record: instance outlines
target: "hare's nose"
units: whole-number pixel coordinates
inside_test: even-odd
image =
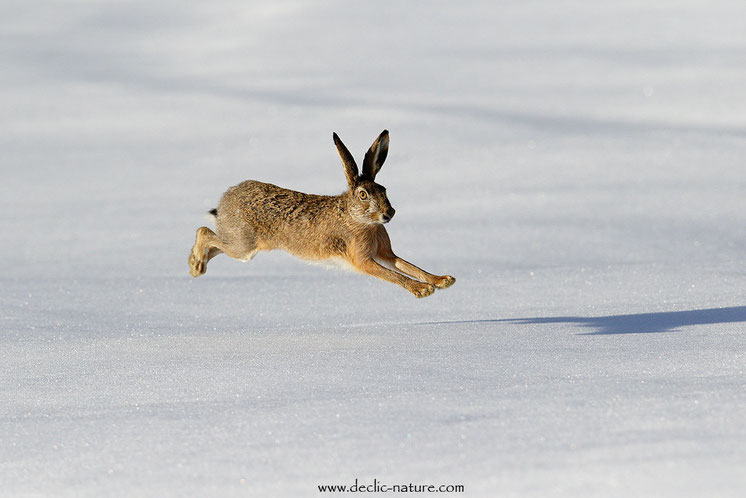
[[[383,217],[385,221],[389,221],[393,217],[395,213],[395,209],[394,208],[390,208],[386,214]]]

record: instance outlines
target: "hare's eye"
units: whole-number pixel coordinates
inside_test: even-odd
[[[364,190],[360,190],[358,194],[360,199],[362,200],[366,200],[368,197],[368,193]]]

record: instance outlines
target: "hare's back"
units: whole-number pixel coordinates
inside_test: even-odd
[[[327,196],[308,194],[280,187],[276,185],[252,180],[248,180],[228,189],[223,196],[218,207],[218,211],[230,212],[243,211],[260,212],[275,218],[290,218],[295,214],[307,214],[320,211],[331,198]]]
[[[333,201],[332,197],[302,193],[267,183],[249,180],[228,189],[222,198],[218,207],[218,225],[226,228],[231,225],[240,224],[246,226],[256,235],[263,238],[272,238],[293,229],[302,230],[312,226],[328,214]]]

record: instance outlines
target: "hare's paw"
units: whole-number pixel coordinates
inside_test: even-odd
[[[424,283],[420,283],[415,286],[410,290],[415,297],[420,298],[427,297],[435,292],[435,286],[428,284]]]
[[[194,253],[191,253],[189,259],[190,274],[194,277],[198,277],[206,272],[206,259],[197,257]]]
[[[446,276],[439,277],[438,281],[435,284],[436,287],[440,289],[444,289],[449,287],[453,285],[455,283],[456,279],[453,277],[449,275],[444,275]]]

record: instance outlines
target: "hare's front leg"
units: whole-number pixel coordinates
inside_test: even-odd
[[[434,293],[435,287],[429,283],[425,283],[414,280],[394,271],[384,267],[372,259],[367,259],[362,262],[354,263],[358,269],[365,273],[390,282],[398,284],[406,289],[418,298],[426,297]]]
[[[196,240],[189,257],[190,274],[195,277],[198,277],[206,272],[206,266],[209,260],[222,252],[220,247],[221,241],[213,231],[208,228],[203,226],[198,229],[196,233]]]
[[[449,287],[455,283],[455,278],[449,275],[439,276],[431,274],[412,264],[405,260],[393,254],[393,258],[389,259],[389,262],[398,270],[405,274],[415,278],[429,283],[438,288],[443,289]]]
[[[385,229],[382,226],[377,233],[377,245],[376,259],[393,268],[409,276],[432,285],[438,288],[443,289],[449,287],[455,283],[455,278],[449,275],[438,276],[427,272],[403,259],[399,258],[392,250],[390,239]]]

